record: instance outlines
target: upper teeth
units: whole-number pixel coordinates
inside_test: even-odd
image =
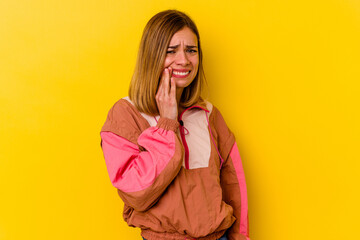
[[[184,72],[180,72],[174,71],[172,72],[176,75],[186,75],[191,71]]]

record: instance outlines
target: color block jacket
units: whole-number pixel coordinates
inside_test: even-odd
[[[106,121],[101,130],[102,147],[110,179],[124,203],[124,209],[123,216],[128,225],[141,228],[141,235],[148,240],[179,240],[190,239],[213,240],[220,238],[227,229],[228,240],[244,240],[249,239],[248,226],[248,212],[246,184],[241,160],[234,136],[228,128],[223,118],[217,108],[207,101],[197,104],[183,111],[177,120],[150,116],[139,112],[127,97],[116,102],[109,112]]]

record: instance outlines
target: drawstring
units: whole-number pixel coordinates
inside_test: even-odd
[[[179,121],[181,127],[180,128],[180,132],[184,135],[185,135],[189,134],[188,128],[187,130],[185,126],[184,125],[184,124],[182,120]],[[185,129],[186,131],[187,132],[184,131]]]
[[[185,131],[186,129],[186,133],[184,130],[184,135],[185,135],[189,134],[189,132],[184,125],[183,127]]]

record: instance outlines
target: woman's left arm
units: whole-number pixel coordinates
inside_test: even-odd
[[[242,166],[242,162],[236,142],[235,141],[232,147],[230,153],[227,158],[224,162],[221,171],[221,184],[223,191],[223,200],[232,207],[234,211],[233,214],[237,219],[227,233],[229,240],[249,240],[248,208],[247,190],[244,171]]]
[[[247,191],[244,172],[241,159],[234,135],[230,130],[218,109],[214,107],[210,121],[212,126],[216,133],[217,145],[219,148],[219,152],[224,161],[223,161],[220,172],[220,179],[223,195],[223,201],[233,208],[233,214],[236,219],[232,226],[227,230],[228,240],[249,240],[248,208]]]

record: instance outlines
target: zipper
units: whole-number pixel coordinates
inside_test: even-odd
[[[184,129],[185,129],[183,120],[182,119],[183,115],[186,111],[191,109],[194,108],[199,108],[207,112],[209,112],[210,111],[202,107],[198,106],[191,106],[183,111],[178,118],[178,120],[180,124],[180,133],[182,141],[184,146],[185,154],[185,169],[189,170],[189,149],[186,141]]]

